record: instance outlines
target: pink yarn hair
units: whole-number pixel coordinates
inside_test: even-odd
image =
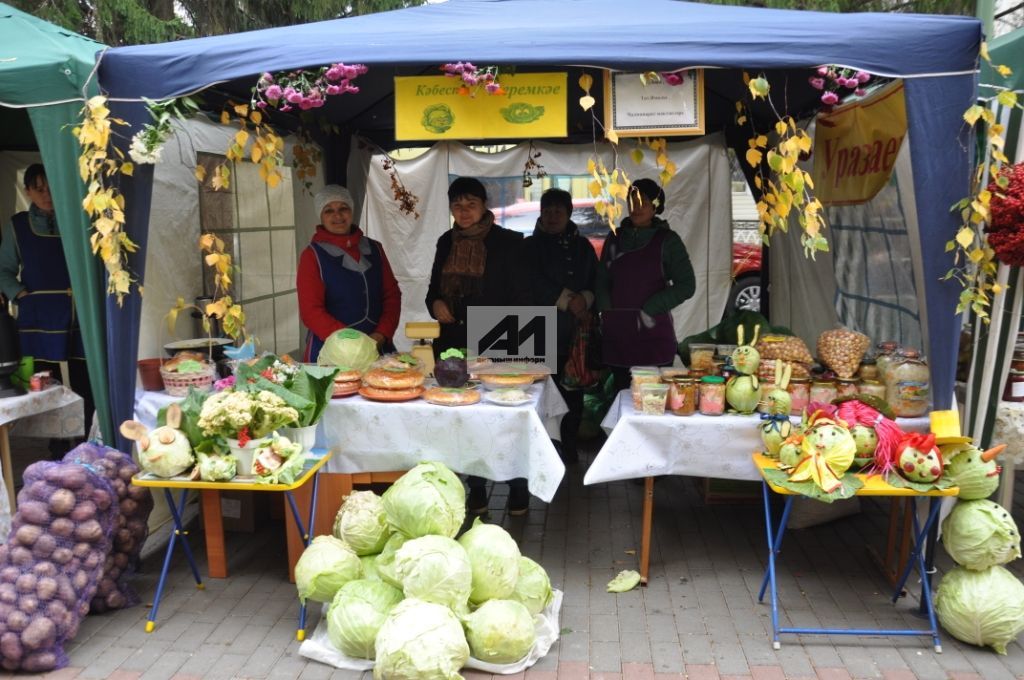
[[[851,400],[840,403],[837,408],[837,416],[851,425],[859,425],[874,428],[878,441],[874,456],[874,461],[868,473],[873,474],[881,474],[885,476],[896,470],[897,462],[897,448],[903,435],[902,431],[893,420],[889,419],[872,407],[858,400]]]

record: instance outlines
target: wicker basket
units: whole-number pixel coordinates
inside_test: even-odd
[[[212,387],[216,373],[214,366],[208,365],[202,372],[181,374],[177,372],[168,371],[161,368],[160,372],[167,392],[170,396],[182,397],[187,396],[190,387],[202,392],[209,391]]]

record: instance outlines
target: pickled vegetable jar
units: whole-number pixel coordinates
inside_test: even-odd
[[[835,383],[831,381],[817,381],[810,385],[809,398],[809,402],[819,402],[824,404],[828,404],[837,397],[837,389]]]
[[[905,350],[902,354],[893,359],[886,371],[886,399],[896,417],[919,417],[928,412],[930,400],[930,372],[926,363],[919,358],[919,354],[912,350]]]
[[[690,369],[704,370],[709,372],[713,371],[713,363],[716,350],[716,346],[712,344],[692,344],[690,347]]]
[[[719,376],[706,376],[701,379],[699,391],[699,407],[701,415],[721,415],[724,413],[726,401],[725,391],[725,379]]]
[[[692,378],[686,377],[677,377],[669,383],[668,408],[674,415],[686,416],[694,414],[696,410],[697,402],[697,387],[696,383]]]
[[[858,381],[855,379],[838,378],[836,382],[836,396],[839,397],[850,396],[858,394]]]
[[[795,378],[790,380],[787,389],[791,397],[791,414],[800,415],[807,406],[810,400],[809,396],[810,384],[809,379]]]

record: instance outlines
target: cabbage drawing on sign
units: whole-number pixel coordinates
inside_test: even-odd
[[[453,126],[455,116],[451,109],[445,104],[434,104],[425,108],[423,114],[421,124],[429,132],[440,134],[446,132]]]
[[[514,124],[528,124],[536,121],[544,115],[545,110],[544,106],[533,105],[525,102],[517,102],[499,110],[505,121]]]

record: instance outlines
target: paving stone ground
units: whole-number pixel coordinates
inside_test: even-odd
[[[564,595],[560,639],[547,656],[524,674],[507,677],[531,680],[617,679],[776,680],[879,678],[886,680],[1024,680],[1024,648],[1016,641],[1005,656],[961,643],[943,632],[943,654],[933,652],[929,638],[784,636],[780,651],[770,647],[770,604],[756,602],[767,551],[761,501],[706,504],[701,480],[679,477],[658,478],[656,485],[651,578],[647,587],[616,595],[605,593],[605,586],[620,570],[638,568],[642,486],[627,481],[584,488],[582,476],[599,445],[594,442],[570,471],[550,506],[534,499],[529,516],[515,519],[505,514],[506,484],[492,486],[490,520],[504,525],[518,541],[523,553],[541,562]],[[143,604],[120,612],[87,617],[69,650],[70,667],[44,677],[133,679],[300,678],[370,679],[372,674],[338,670],[300,657],[295,636],[297,605],[294,586],[286,580],[283,526],[279,521],[254,534],[228,533],[229,579],[205,579],[206,590],[197,590],[183,557],[175,555],[155,631],[146,635],[144,626],[161,568],[162,552],[145,560],[134,582]],[[780,562],[779,581],[783,624],[799,626],[919,626],[916,578],[907,597],[894,606],[887,599],[888,588],[866,549],[884,547],[889,505],[885,502],[864,502],[860,514],[787,534]],[[205,574],[203,536],[198,526],[187,536]],[[953,565],[940,549],[939,573]],[[1024,559],[1010,566],[1018,577],[1024,576]],[[1016,506],[1014,516],[1023,527],[1024,507]],[[477,680],[488,675],[466,671],[465,678]],[[319,617],[315,610],[310,616],[310,631]]]

